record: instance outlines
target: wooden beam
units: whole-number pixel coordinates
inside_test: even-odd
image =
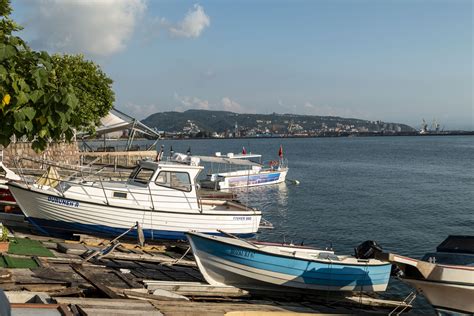
[[[92,274],[85,270],[81,265],[75,264],[71,264],[71,266],[76,273],[77,273],[87,281],[101,292],[110,298],[119,298],[121,297],[109,288],[95,279]]]

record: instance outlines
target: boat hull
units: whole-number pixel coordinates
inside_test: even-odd
[[[440,312],[440,314],[447,313],[452,313],[458,315],[466,314],[471,316],[474,312],[474,284],[468,285],[445,282],[439,282],[426,280],[404,279],[404,280],[415,288],[424,295],[434,308]]]
[[[140,209],[81,200],[68,198],[27,187],[19,184],[10,184],[9,187],[27,219],[41,231],[46,234],[53,235],[70,235],[74,233],[82,233],[109,236],[116,236],[131,228],[137,221],[141,224],[146,238],[153,239],[185,239],[185,231],[194,230],[211,234],[218,234],[217,230],[220,229],[247,237],[254,235],[258,229],[261,218],[260,212],[205,211],[193,210],[179,211]],[[135,236],[137,231],[132,231],[128,235]]]
[[[281,183],[285,181],[288,170],[287,169],[279,171],[265,171],[254,174],[235,175],[229,176],[225,176],[223,181],[214,181],[206,180],[202,182],[202,186],[208,188],[223,190],[246,187],[251,187]]]
[[[281,256],[221,242],[215,239],[208,238],[188,232],[187,237],[191,244],[199,268],[208,283],[212,285],[229,285],[241,288],[268,287],[283,287],[314,290],[333,291],[385,291],[388,284],[391,266],[390,264],[374,265],[351,265],[308,260],[285,256]]]

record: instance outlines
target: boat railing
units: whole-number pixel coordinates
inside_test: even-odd
[[[195,199],[191,198],[185,194],[167,194],[166,191],[156,192],[152,191],[150,185],[143,185],[143,190],[132,190],[128,187],[122,187],[116,190],[104,186],[104,182],[109,179],[113,178],[117,179],[121,177],[105,176],[102,175],[104,168],[96,170],[79,166],[67,165],[45,160],[41,160],[32,158],[20,158],[16,160],[16,167],[22,180],[29,188],[34,187],[45,189],[58,194],[63,197],[66,197],[66,191],[72,186],[81,188],[81,193],[76,191],[75,194],[82,194],[90,200],[101,200],[108,205],[114,197],[114,193],[122,193],[127,195],[128,204],[133,203],[132,205],[149,208],[155,210],[158,199],[169,205],[176,205],[177,208],[186,205],[186,208],[197,208],[201,213],[203,210],[203,202],[197,193],[198,185],[194,186],[196,194]],[[46,166],[52,166],[69,172],[60,172],[54,173],[44,170],[44,174],[37,179],[28,179],[22,167],[21,160],[32,160],[35,162],[40,162]],[[114,203],[120,203],[120,199],[114,199]],[[67,198],[74,199],[73,195]],[[198,205],[192,206],[193,202]],[[42,179],[40,184],[38,179]]]
[[[267,160],[262,163],[262,165],[263,169],[268,170],[277,170],[285,168],[289,167],[288,166],[288,161],[286,158],[282,158],[278,160]]]

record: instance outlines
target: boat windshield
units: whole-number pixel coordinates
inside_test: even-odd
[[[137,166],[132,172],[129,177],[129,181],[133,182],[137,182],[143,184],[148,184],[151,178],[155,171],[156,170],[145,168],[143,168],[139,166]]]

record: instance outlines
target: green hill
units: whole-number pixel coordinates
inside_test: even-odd
[[[221,133],[227,131],[234,132],[236,123],[240,131],[258,131],[262,132],[267,131],[279,133],[298,132],[307,132],[339,129],[344,130],[357,129],[361,131],[374,132],[383,130],[388,131],[409,132],[415,129],[405,124],[363,120],[359,119],[328,116],[296,115],[294,114],[241,114],[224,111],[194,110],[188,110],[184,112],[161,112],[153,114],[141,121],[147,125],[158,130],[168,132],[183,132],[183,128],[187,126],[194,125],[201,131]]]

